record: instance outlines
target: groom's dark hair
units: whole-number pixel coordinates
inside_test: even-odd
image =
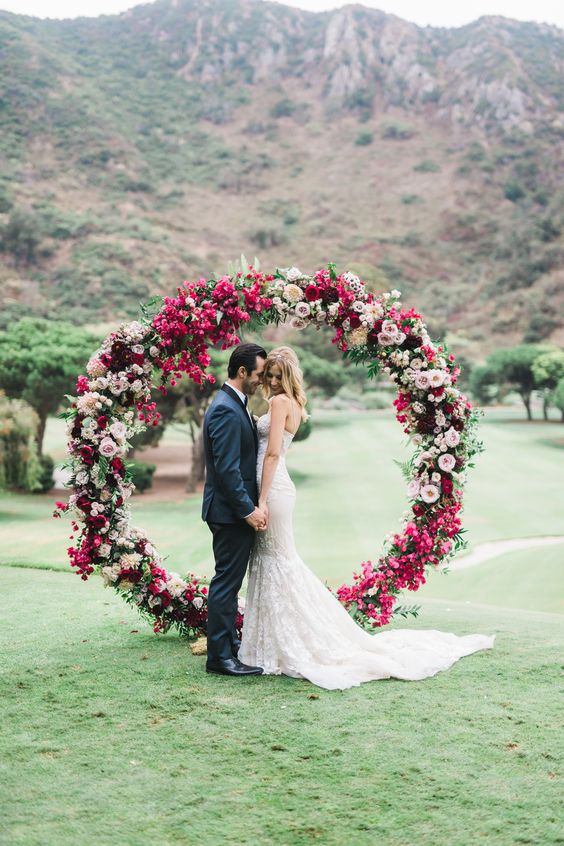
[[[256,344],[252,343],[243,343],[236,347],[230,357],[228,365],[228,377],[232,378],[236,377],[238,371],[241,366],[244,366],[249,376],[256,367],[256,361],[257,357],[267,359],[267,353],[263,348]]]

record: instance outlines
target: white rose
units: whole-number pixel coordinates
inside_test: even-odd
[[[431,484],[426,484],[421,488],[420,493],[420,497],[424,502],[431,503],[437,501],[440,495],[439,489],[435,485]]]
[[[293,284],[289,284],[284,287],[283,292],[283,296],[287,301],[292,303],[296,303],[304,299],[304,293],[299,286]]]
[[[432,369],[428,371],[429,385],[436,388],[441,387],[444,383],[445,375],[444,371],[437,369]]]
[[[301,271],[296,267],[290,267],[286,272],[286,277],[289,282],[293,282],[300,279],[303,275]]]
[[[203,598],[201,597],[197,596],[192,600],[192,605],[198,610],[202,609],[203,603]]]
[[[126,428],[124,424],[119,421],[115,421],[117,422],[110,424],[109,431],[114,438],[118,441],[122,441],[125,440],[126,434]]]

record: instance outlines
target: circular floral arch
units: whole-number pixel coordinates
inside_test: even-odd
[[[294,267],[266,274],[252,268],[218,279],[185,281],[174,297],[167,297],[142,307],[143,319],[126,324],[108,336],[87,364],[87,376],[80,375],[67,417],[72,492],[67,503],[57,502],[55,516],[67,511],[72,515],[77,544],[68,549],[71,565],[84,580],[96,571],[153,622],[155,632],[175,626],[186,635],[205,634],[207,621],[207,586],[194,575],[181,576],[164,568],[159,554],[143,531],[131,526],[129,500],[134,488],[124,460],[131,436],[148,425],[158,424],[158,414],[151,396],[153,373],[160,370],[162,391],[184,374],[198,384],[215,381],[205,370],[210,363],[209,346],[220,344],[223,350],[239,343],[237,332],[242,324],[275,323],[289,319],[294,328],[327,324],[334,329],[333,341],[347,358],[366,366],[371,377],[382,370],[397,387],[396,418],[414,445],[413,455],[401,468],[406,477],[409,508],[404,514],[400,531],[388,535],[378,562],[364,561],[350,583],[339,587],[336,595],[359,623],[369,629],[387,624],[393,613],[416,613],[417,608],[395,605],[402,589],[415,591],[425,582],[426,569],[436,567],[465,545],[460,519],[465,471],[482,446],[475,436],[479,413],[456,387],[459,370],[445,346],[432,343],[420,314],[401,305],[398,291],[374,295],[354,273],[337,274],[333,264],[308,276]]]

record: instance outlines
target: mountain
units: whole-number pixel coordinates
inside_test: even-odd
[[[0,278],[3,324],[29,312],[86,323],[131,315],[151,293],[170,293],[182,279],[224,272],[230,259],[258,254],[263,268],[296,264],[309,271],[331,260],[360,273],[375,289],[400,288],[405,302],[422,310],[436,336],[447,335],[455,352],[477,359],[498,345],[542,338],[564,343],[564,200],[562,159],[564,128],[564,32],[554,27],[488,16],[460,29],[422,28],[391,15],[356,5],[318,15],[261,0],[159,0],[117,16],[57,21],[0,13]]]

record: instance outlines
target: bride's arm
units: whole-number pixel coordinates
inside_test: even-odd
[[[265,507],[268,496],[276,470],[280,456],[286,419],[290,408],[290,399],[284,395],[280,395],[273,398],[271,404],[271,419],[268,443],[264,459],[260,489],[259,508]]]

